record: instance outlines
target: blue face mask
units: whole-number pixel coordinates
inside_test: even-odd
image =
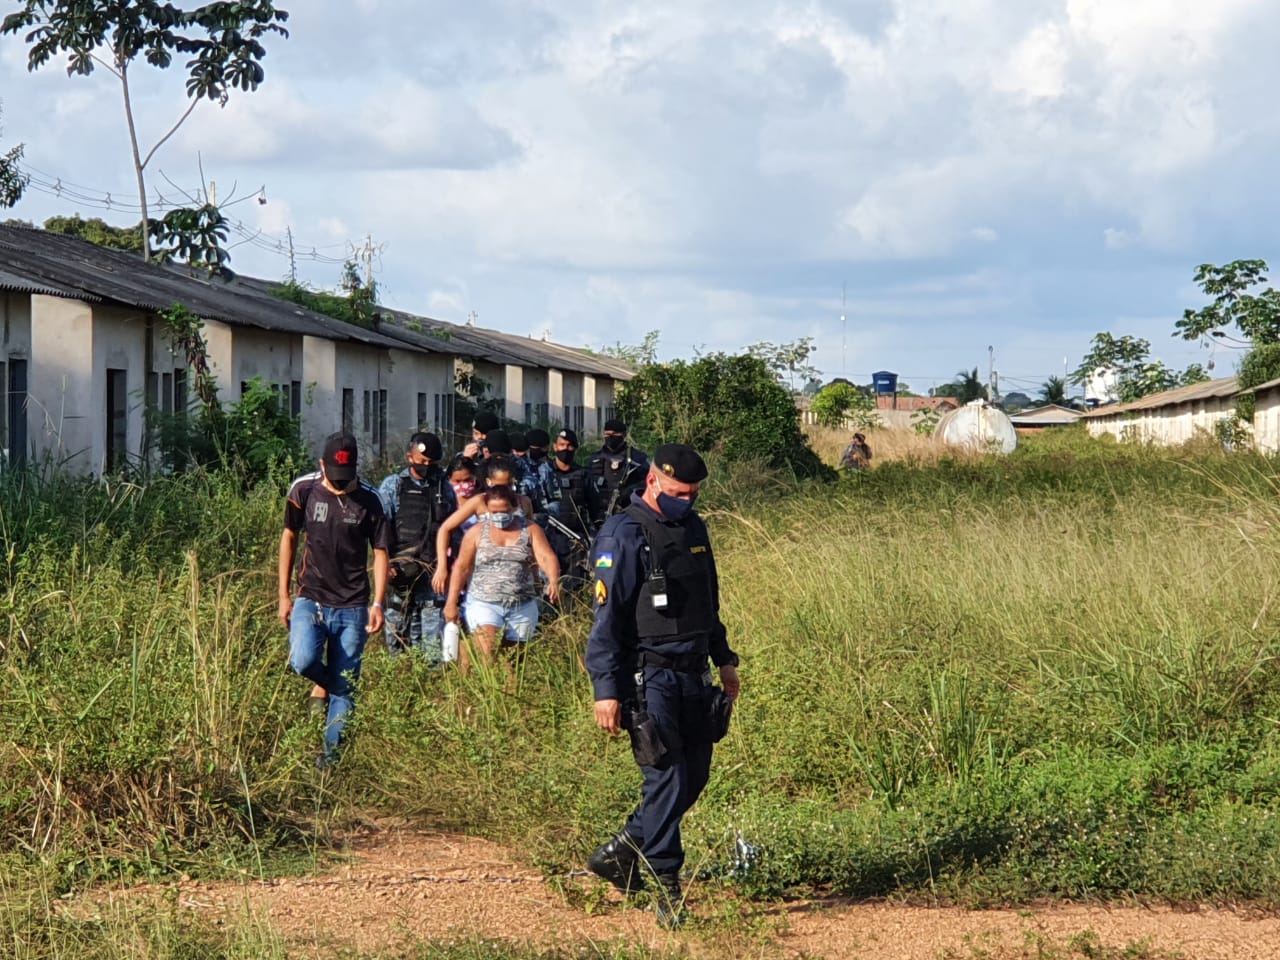
[[[489,522],[495,527],[501,529],[505,529],[511,526],[514,518],[513,514],[509,512],[497,512],[489,514]]]
[[[674,522],[681,522],[689,515],[697,498],[697,493],[687,500],[659,492],[656,499],[660,510],[664,517]]]

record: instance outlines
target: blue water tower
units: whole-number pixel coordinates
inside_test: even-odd
[[[878,394],[896,394],[897,390],[898,376],[896,373],[887,371],[880,371],[872,373],[872,379],[874,391]]]

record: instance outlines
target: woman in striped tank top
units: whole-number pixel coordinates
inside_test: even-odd
[[[558,600],[559,564],[541,528],[514,512],[518,497],[508,485],[496,485],[484,492],[486,513],[466,534],[450,576],[448,599],[444,611],[446,619],[456,623],[460,614],[460,596],[466,590],[465,623],[484,661],[491,662],[496,644],[509,648],[528,641],[538,622],[538,597],[542,591],[538,571],[546,578],[546,595],[553,604]],[[465,671],[468,661],[462,657],[462,666]]]

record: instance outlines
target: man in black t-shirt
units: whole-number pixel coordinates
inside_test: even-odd
[[[290,666],[323,690],[328,698],[324,753],[317,763],[324,767],[335,761],[347,715],[354,707],[354,695],[366,639],[383,627],[383,605],[387,579],[390,530],[377,490],[357,477],[357,446],[353,436],[339,432],[326,439],[319,471],[296,479],[289,491],[278,559],[279,617],[290,632]],[[293,598],[290,587],[299,532],[305,532],[303,556],[297,579],[297,599]],[[373,589],[371,598],[367,567],[369,550],[373,550]]]

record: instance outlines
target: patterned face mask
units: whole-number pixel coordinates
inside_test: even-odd
[[[509,512],[495,512],[489,514],[489,521],[495,527],[501,529],[505,529],[511,526],[513,519],[513,514]]]
[[[457,497],[461,500],[469,499],[475,492],[476,484],[474,480],[468,480],[451,484]]]

